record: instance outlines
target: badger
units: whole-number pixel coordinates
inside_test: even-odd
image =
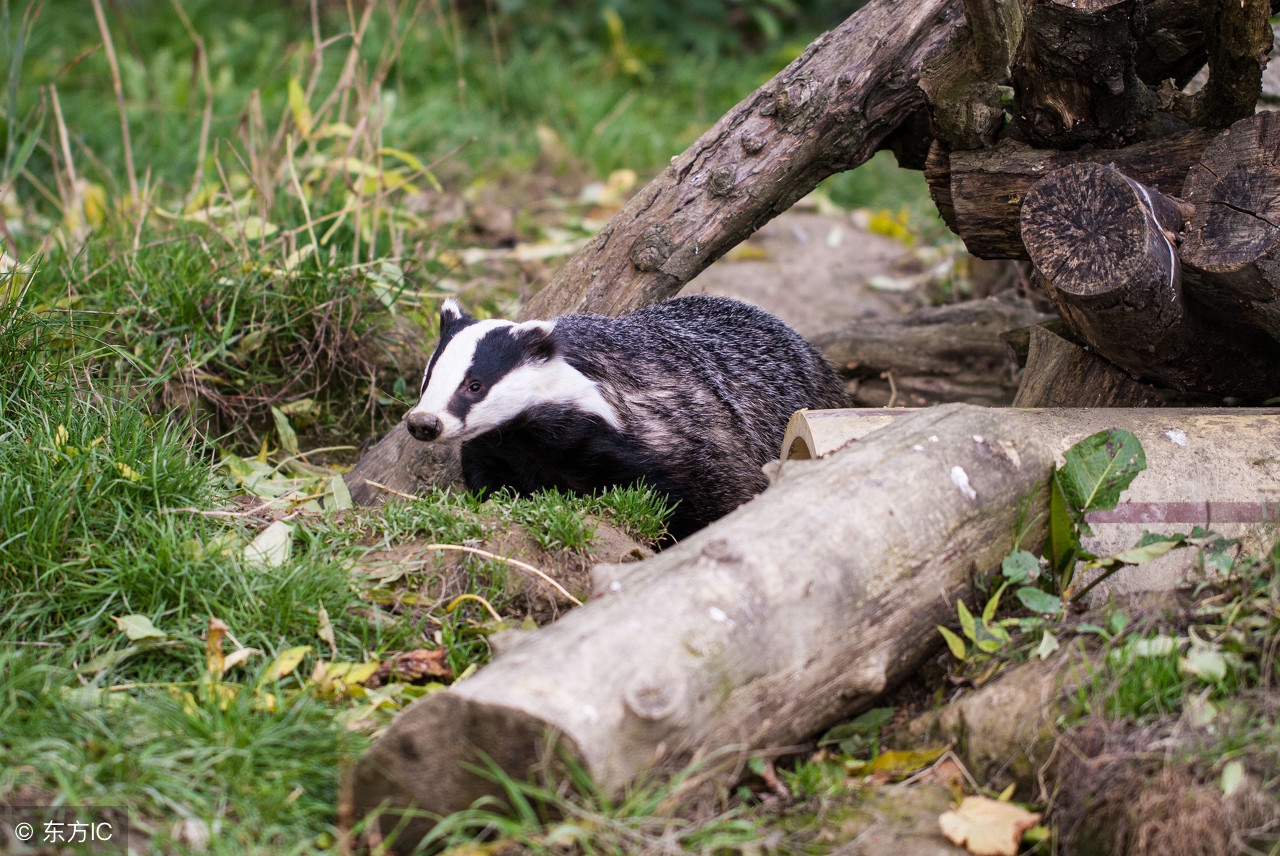
[[[671,299],[623,316],[571,315],[522,323],[475,319],[450,298],[440,306],[440,341],[425,370],[419,400],[406,416],[407,430],[417,440],[458,444],[466,487],[480,493],[510,488],[520,495],[551,487],[583,494],[643,482],[676,504],[668,526],[668,538],[681,539],[731,511],[767,486],[762,466],[777,455],[788,419],[797,409],[840,407],[847,401],[842,383],[820,354],[784,322],[744,302],[701,294]]]

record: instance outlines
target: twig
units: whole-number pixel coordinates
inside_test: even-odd
[[[397,490],[383,484],[370,480],[366,479],[365,483],[370,486],[377,488],[402,498],[410,500],[417,500],[419,497]]]
[[[118,62],[100,0],[91,0],[111,73],[120,119],[126,169],[129,184],[131,200],[138,199],[138,188],[122,85]]]
[[[462,545],[436,544],[429,544],[423,549],[430,550],[447,550],[469,553],[491,560],[495,560],[534,574],[554,588],[573,604],[581,606],[582,602],[570,593],[550,576],[532,565],[507,557],[503,557],[488,551]]]
[[[420,549],[427,551],[457,551],[476,555],[486,559],[502,562],[535,575],[553,587],[572,603],[581,607],[582,602],[570,593],[551,577],[536,567],[512,558],[504,557],[482,549],[462,545],[442,544],[433,544],[426,545]],[[406,562],[378,563],[397,565],[426,564],[426,560],[417,562]]]

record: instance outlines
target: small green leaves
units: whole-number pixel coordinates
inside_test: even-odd
[[[1010,584],[1022,585],[1036,580],[1040,572],[1039,560],[1031,552],[1019,549],[1009,554],[1002,562],[1002,574]]]
[[[1033,612],[1044,615],[1055,616],[1061,614],[1062,606],[1060,598],[1036,588],[1027,585],[1016,590],[1016,595],[1023,605]]]

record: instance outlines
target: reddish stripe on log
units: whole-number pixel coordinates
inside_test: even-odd
[[[1135,502],[1121,503],[1115,510],[1091,512],[1085,515],[1089,523],[1186,523],[1195,524],[1238,523],[1258,523],[1280,521],[1280,502],[1249,502],[1203,501],[1199,502]]]

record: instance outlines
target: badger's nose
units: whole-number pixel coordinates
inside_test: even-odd
[[[432,414],[421,412],[411,412],[406,418],[406,422],[409,433],[416,439],[422,441],[431,441],[440,435],[443,426],[439,418]]]

